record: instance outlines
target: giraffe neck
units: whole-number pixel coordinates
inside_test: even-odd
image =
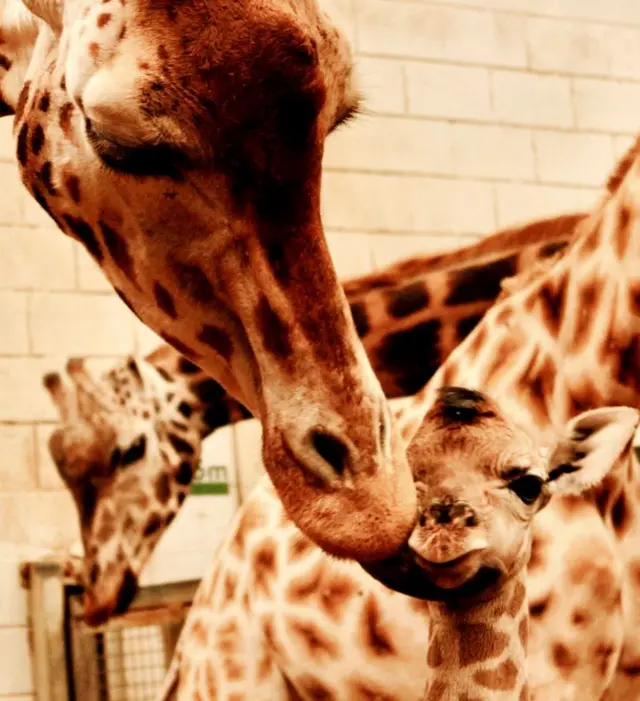
[[[493,303],[506,276],[520,274],[558,254],[565,248],[575,227],[587,215],[576,213],[536,221],[519,227],[505,229],[474,244],[454,251],[411,258],[365,276],[345,281],[343,287],[360,337],[377,373],[387,397],[394,398],[411,394],[423,386],[455,347],[470,332]],[[204,439],[217,428],[253,416],[247,408],[227,392],[204,371],[169,345],[161,345],[145,358],[166,378],[181,383],[192,396],[190,417]],[[428,343],[433,346],[433,363],[425,362],[423,352],[415,368],[410,367],[415,337],[426,327],[432,338],[421,339],[420,348],[426,352]],[[480,299],[467,300],[461,299],[461,288],[480,276],[485,287]]]
[[[463,699],[482,701],[525,701],[528,697],[526,662],[528,623],[528,611],[526,599],[526,570],[522,571],[507,582],[490,601],[470,606],[429,602],[429,644],[427,662],[429,669],[424,701],[459,701]]]

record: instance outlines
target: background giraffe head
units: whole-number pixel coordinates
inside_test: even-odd
[[[45,376],[45,383],[60,414],[61,424],[51,435],[49,448],[60,475],[75,499],[85,554],[82,580],[86,590],[85,603],[87,622],[98,623],[128,607],[137,590],[138,577],[161,535],[174,517],[187,494],[200,457],[200,435],[197,426],[187,421],[184,414],[187,404],[179,386],[164,379],[152,365],[143,360],[130,357],[100,380],[92,379],[80,359],[71,359],[66,367],[71,383],[65,383],[58,373]]]
[[[418,492],[419,518],[403,553],[387,562],[364,566],[366,570],[389,587],[410,595],[431,600],[475,599],[488,596],[506,581],[522,571],[530,556],[533,517],[546,505],[553,494],[578,494],[600,482],[622,455],[626,456],[640,419],[638,410],[627,407],[606,407],[585,412],[569,421],[553,446],[539,447],[525,430],[510,420],[493,400],[478,391],[457,387],[441,387],[410,447],[409,456]]]

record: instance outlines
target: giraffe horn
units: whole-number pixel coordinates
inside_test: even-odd
[[[43,384],[49,394],[62,422],[66,422],[71,420],[76,416],[77,412],[73,394],[68,389],[65,385],[59,372],[51,372],[43,375]]]
[[[63,22],[64,0],[23,0],[23,3],[31,13],[46,23],[57,36],[62,32]]]

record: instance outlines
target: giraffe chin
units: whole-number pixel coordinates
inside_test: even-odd
[[[402,553],[393,558],[373,563],[360,563],[365,571],[387,587],[405,595],[424,600],[448,603],[478,603],[493,596],[495,591],[504,581],[507,574],[501,564],[489,557],[485,558],[479,557],[477,552],[472,552],[459,557],[448,563],[432,563],[422,559],[407,547]]]
[[[95,587],[85,592],[84,599],[84,619],[86,624],[91,627],[101,626],[111,618],[127,612],[138,591],[138,579],[131,569],[126,569],[115,595],[101,596],[99,588]]]

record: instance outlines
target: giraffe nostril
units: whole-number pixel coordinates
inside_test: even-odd
[[[348,457],[348,447],[338,438],[321,430],[314,430],[311,434],[311,442],[314,449],[333,469],[338,475],[342,475],[345,469]]]

